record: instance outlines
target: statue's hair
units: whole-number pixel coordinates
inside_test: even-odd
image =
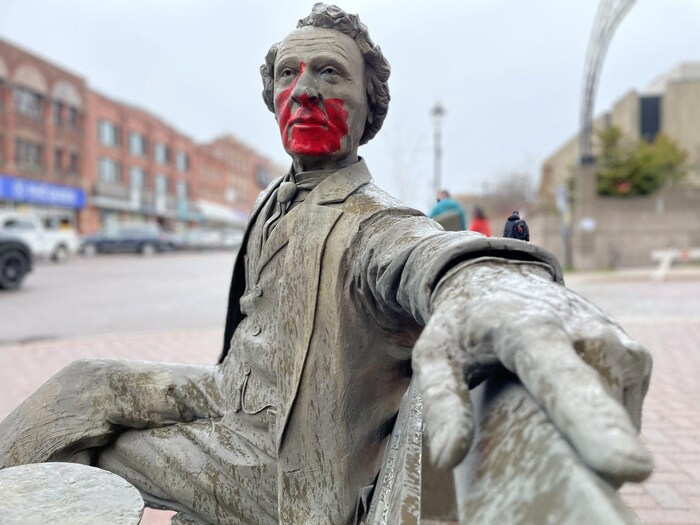
[[[359,144],[365,144],[374,137],[381,127],[386,116],[390,99],[388,84],[388,79],[390,75],[390,65],[383,55],[379,46],[375,45],[369,35],[367,27],[362,23],[357,14],[349,14],[335,5],[317,3],[313,6],[311,14],[298,21],[297,28],[310,26],[337,30],[353,38],[357,44],[364,59],[369,80],[366,86],[369,111],[363,134]],[[260,67],[263,83],[263,98],[269,110],[274,113],[274,65],[280,41],[271,47],[265,58],[265,63]]]

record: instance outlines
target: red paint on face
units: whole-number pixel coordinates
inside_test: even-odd
[[[299,75],[286,89],[279,93],[276,99],[276,104],[279,114],[278,122],[284,146],[287,151],[302,155],[320,156],[335,152],[341,149],[340,141],[348,132],[347,120],[348,114],[344,107],[344,100],[337,98],[323,100],[319,97],[311,98],[305,93],[293,97],[292,92],[306,69],[305,63],[301,63]],[[291,106],[292,101],[296,102],[298,106],[292,115]]]

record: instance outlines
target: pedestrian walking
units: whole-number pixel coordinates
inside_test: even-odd
[[[492,235],[489,221],[482,208],[477,205],[474,210],[473,218],[470,224],[469,229],[470,231],[474,231],[482,234],[488,237]]]

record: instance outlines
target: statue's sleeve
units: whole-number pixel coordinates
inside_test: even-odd
[[[418,212],[407,208],[395,208],[382,211],[363,221],[349,251],[349,256],[354,287],[368,308],[372,308],[377,316],[386,320],[412,318],[421,325],[425,324],[431,313],[430,299],[433,291],[441,280],[450,270],[467,261],[472,263],[497,264],[501,261],[521,261],[546,266],[556,281],[563,282],[561,268],[555,257],[548,251],[534,244],[512,239],[485,236],[471,231],[446,232],[436,223]]]

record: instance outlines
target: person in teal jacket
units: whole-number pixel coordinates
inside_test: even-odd
[[[437,196],[437,203],[430,212],[429,217],[442,225],[447,230],[467,230],[467,225],[466,214],[464,209],[457,201],[452,198],[447,190],[440,190]],[[459,221],[459,227],[457,227],[457,217]]]

